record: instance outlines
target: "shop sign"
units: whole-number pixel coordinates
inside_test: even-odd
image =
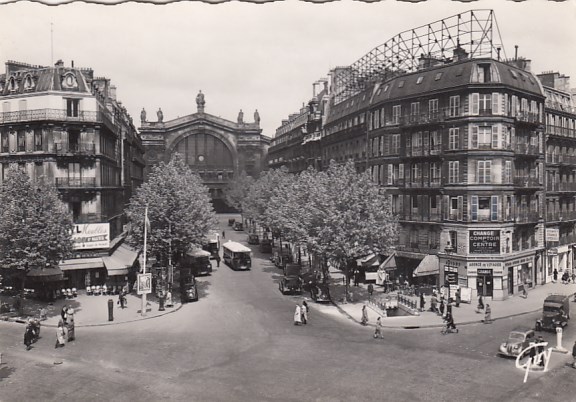
[[[480,274],[480,271],[488,269],[496,275],[501,276],[503,273],[503,262],[498,262],[485,261],[481,262],[468,262],[468,274]]]
[[[550,256],[554,256],[558,255],[558,248],[550,248],[549,250],[548,248],[547,254]]]
[[[521,265],[534,262],[533,261],[533,257],[525,257],[521,258],[509,261],[505,263],[505,267],[508,267]]]
[[[469,249],[471,254],[500,254],[500,230],[471,230],[469,233]]]
[[[478,275],[488,275],[492,276],[493,274],[493,270],[491,269],[478,269],[477,272]]]
[[[109,223],[91,223],[89,224],[75,224],[72,235],[73,247],[74,250],[94,249],[105,249],[110,247],[110,232]]]

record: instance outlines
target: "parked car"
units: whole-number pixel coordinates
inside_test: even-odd
[[[235,222],[235,218],[232,218],[228,219],[228,226],[233,226]]]
[[[265,238],[260,241],[260,252],[265,253],[272,253],[272,243],[271,239]]]
[[[248,235],[248,244],[254,245],[258,245],[260,242],[258,234],[252,233]]]
[[[232,227],[234,231],[243,231],[243,226],[242,222],[234,222],[234,223]]]
[[[555,331],[558,326],[564,328],[568,323],[570,316],[570,301],[568,295],[553,294],[546,297],[543,304],[542,318],[537,320],[535,327],[537,331],[546,330],[551,331]]]
[[[281,279],[279,285],[279,289],[283,294],[290,293],[302,293],[302,283],[300,277],[301,270],[301,266],[297,264],[288,264],[284,269],[284,275]]]
[[[529,344],[535,340],[535,332],[533,329],[525,327],[519,327],[514,329],[509,333],[508,338],[505,342],[500,345],[499,351],[499,355],[509,357],[516,357],[524,350],[529,346]]]

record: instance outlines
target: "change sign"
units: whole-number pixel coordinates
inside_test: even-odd
[[[469,250],[471,254],[500,254],[500,230],[471,230],[469,233]]]

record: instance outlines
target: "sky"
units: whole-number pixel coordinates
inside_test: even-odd
[[[346,0],[321,4],[292,0],[260,4],[237,2],[211,4],[195,1],[185,1],[161,5],[133,2],[116,5],[73,3],[55,6],[20,1],[0,0],[0,64],[10,60],[40,65],[50,65],[61,59],[68,66],[92,68],[96,76],[109,78],[117,88],[117,96],[139,126],[140,109],[145,108],[150,122],[155,120],[157,111],[161,106],[165,121],[197,112],[195,97],[200,89],[205,94],[206,112],[235,122],[240,108],[244,113],[244,121],[252,123],[254,110],[258,109],[264,136],[273,137],[282,120],[299,110],[312,96],[312,84],[336,66],[350,65],[374,48],[403,31],[473,9],[494,9],[507,58],[514,57],[514,46],[518,44],[518,55],[532,60],[532,71],[536,73],[553,70],[572,77],[572,87],[576,87],[576,6],[576,0],[560,2],[541,0],[519,2],[500,0],[481,0],[470,2],[447,0],[430,0],[416,3],[391,0],[370,3]]]

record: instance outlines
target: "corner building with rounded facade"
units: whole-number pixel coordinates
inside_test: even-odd
[[[461,49],[455,49],[451,62],[421,58],[421,69],[370,85],[364,90],[330,107],[322,140],[322,159],[325,166],[332,160],[356,159],[359,168],[367,166],[373,178],[389,195],[394,212],[400,217],[400,235],[396,253],[405,263],[399,274],[433,284],[454,285],[469,289],[471,297],[482,295],[504,300],[524,287],[546,282],[541,257],[543,246],[543,188],[544,178],[543,89],[538,79],[528,71],[529,62],[523,59],[505,62],[489,58],[472,59]]]

